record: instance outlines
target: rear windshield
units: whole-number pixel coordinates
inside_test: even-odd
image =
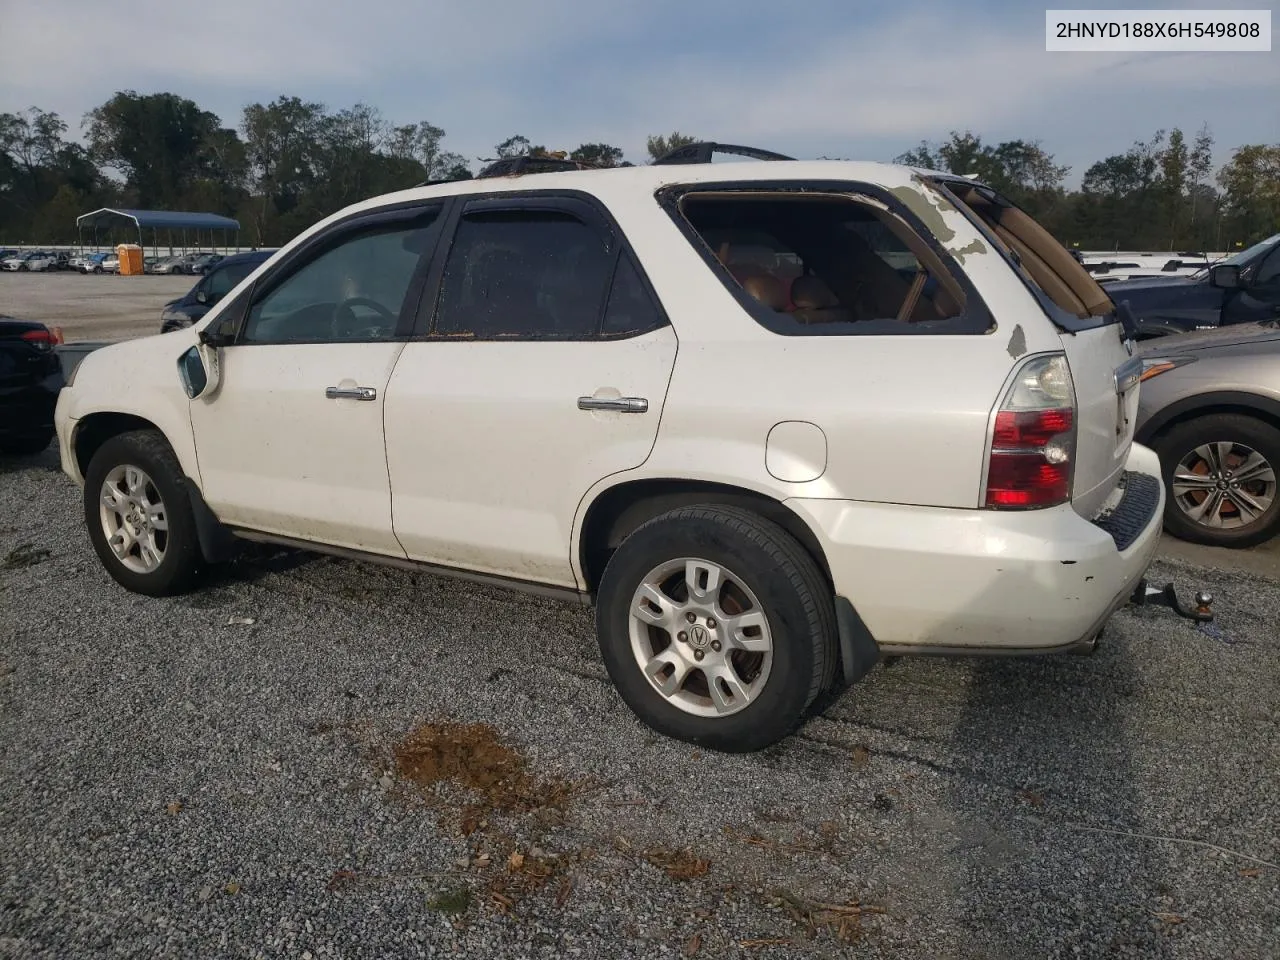
[[[1086,321],[1097,318],[1115,321],[1115,307],[1105,290],[1087,268],[1078,262],[1064,246],[1028,214],[991,190],[980,185],[947,180],[933,185],[945,191],[950,197],[1018,267],[1023,280],[1032,288],[1053,318],[1068,329],[1079,327],[1069,321]]]

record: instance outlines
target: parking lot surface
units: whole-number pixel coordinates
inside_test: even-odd
[[[83,275],[73,272],[41,273],[0,272],[0,313],[61,327],[66,340],[113,341],[160,333],[161,313],[164,304],[185,294],[200,278],[186,275]]]
[[[783,745],[753,756],[724,756],[656,737],[634,720],[604,677],[587,610],[432,577],[299,553],[255,550],[187,597],[160,601],[124,593],[103,571],[87,542],[79,498],[50,451],[33,461],[0,461],[0,921],[0,957],[364,957],[437,956],[1030,958],[1034,957],[1259,958],[1280,956],[1279,581],[1163,559],[1155,573],[1217,595],[1218,621],[1204,630],[1159,609],[1120,613],[1096,656],[1027,660],[901,660],[883,666]]]

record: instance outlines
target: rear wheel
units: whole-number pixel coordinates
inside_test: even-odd
[[[125,433],[107,440],[94,455],[85,473],[84,500],[85,519],[95,551],[111,576],[127,590],[152,596],[167,596],[185,592],[193,584],[202,563],[186,477],[171,448],[160,432],[145,430]]]
[[[1268,423],[1242,414],[1213,414],[1180,423],[1153,444],[1160,458],[1167,492],[1166,528],[1179,538],[1198,543],[1237,548],[1249,547],[1270,539],[1280,532],[1280,499],[1277,495],[1277,473],[1280,469],[1280,430]]]
[[[834,674],[837,645],[833,596],[811,556],[782,528],[748,511],[710,504],[677,509],[647,522],[625,539],[609,561],[600,584],[597,629],[603,660],[623,699],[643,722],[667,736],[723,751],[740,752],[762,749],[790,734]]]

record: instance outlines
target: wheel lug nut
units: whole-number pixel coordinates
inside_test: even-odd
[[[707,625],[708,629],[716,629],[716,621],[712,618],[708,618],[706,626]]]
[[[715,640],[711,642],[711,647],[713,651],[718,652],[723,648],[719,640]]]
[[[688,638],[688,634],[682,631],[677,634],[677,640],[680,642],[687,642]]]
[[[703,651],[697,649],[694,654],[695,660],[699,661],[703,660],[705,655]]]
[[[693,623],[696,622],[696,616],[693,612],[689,612],[686,614],[686,618],[689,623]]]

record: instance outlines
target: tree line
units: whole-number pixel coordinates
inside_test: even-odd
[[[57,114],[36,108],[0,115],[0,240],[30,243],[74,243],[76,216],[102,206],[203,211],[233,216],[241,222],[241,244],[278,246],[319,219],[359,200],[426,181],[468,179],[476,172],[466,157],[445,148],[445,130],[427,121],[396,125],[365,103],[337,109],[291,96],[246,106],[235,129],[191,100],[172,93],[143,94],[122,90],[82,118],[83,144],[68,138],[69,125]],[[1249,244],[1280,229],[1280,143],[1236,146],[1224,167],[1213,170],[1214,139],[1207,126],[1189,137],[1180,129],[1164,130],[1086,168],[1076,190],[1065,187],[1071,172],[1037,141],[1015,140],[989,144],[970,131],[954,131],[938,142],[924,141],[891,160],[980,178],[1026,209],[1067,245],[1085,249],[1225,250]],[[582,143],[567,155],[603,166],[629,165],[621,148],[605,143]],[[495,145],[494,158],[547,153],[548,147],[516,134]],[[698,138],[677,132],[647,138],[647,162]]]

